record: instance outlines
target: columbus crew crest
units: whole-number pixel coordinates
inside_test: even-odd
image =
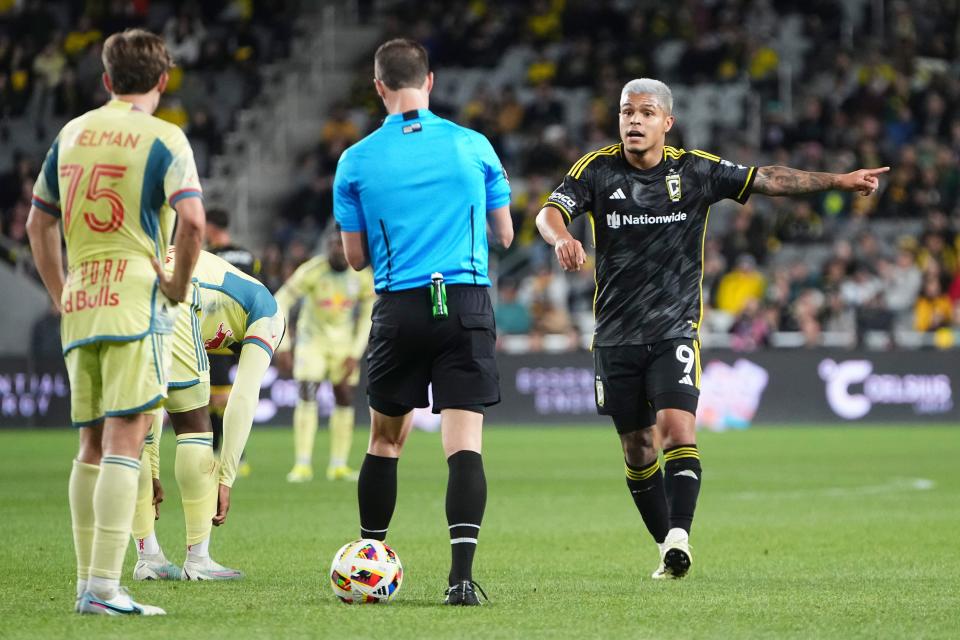
[[[596,403],[599,407],[603,407],[605,403],[604,390],[603,383],[601,379],[597,377],[595,382],[596,394]]]
[[[670,174],[666,176],[666,186],[668,195],[671,201],[676,202],[681,199],[681,182],[679,174]]]

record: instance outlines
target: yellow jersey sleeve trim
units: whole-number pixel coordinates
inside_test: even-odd
[[[606,154],[614,150],[619,150],[619,144],[614,144],[588,153],[581,157],[573,166],[567,174],[575,178],[579,178],[583,170],[597,155]]]
[[[720,162],[721,158],[713,154],[697,149],[690,151],[691,155],[692,154],[714,162]]]
[[[559,210],[567,219],[568,224],[572,221],[572,217],[569,211],[563,206],[556,202],[548,201],[543,207],[553,207]]]
[[[611,145],[595,152],[588,157],[584,162],[582,162],[576,172],[571,174],[575,179],[579,179],[583,172],[589,164],[599,156],[611,156],[619,154],[619,145]]]
[[[681,148],[680,149],[667,145],[663,147],[664,156],[665,158],[669,156],[674,159],[678,159],[687,152]]]
[[[737,200],[740,200],[743,196],[748,186],[751,182],[756,171],[756,167],[750,167],[747,177],[742,188],[737,196]]]

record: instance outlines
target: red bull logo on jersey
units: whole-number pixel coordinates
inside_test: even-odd
[[[224,327],[224,323],[219,323],[215,337],[205,341],[204,343],[205,349],[212,350],[221,348],[226,339],[233,336],[232,330]]]

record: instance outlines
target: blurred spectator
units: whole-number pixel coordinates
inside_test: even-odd
[[[939,278],[927,275],[924,279],[922,291],[916,302],[914,328],[921,332],[932,332],[950,325],[952,321],[953,305],[948,296],[942,292]]]
[[[499,298],[496,306],[495,313],[497,327],[500,334],[526,334],[530,332],[532,324],[529,308],[518,300],[518,292],[516,282],[508,279],[501,279],[498,289]]]
[[[808,244],[822,240],[824,233],[823,222],[814,210],[810,202],[803,199],[794,199],[786,203],[784,208],[778,212],[774,233],[777,240],[786,243]]]
[[[896,261],[892,264],[884,262],[881,268],[880,275],[883,281],[882,288],[886,306],[892,313],[902,316],[907,312],[912,310],[921,288],[922,282],[922,275],[920,269],[916,266],[913,255],[909,250],[901,249],[897,254]]]
[[[321,131],[321,142],[329,147],[333,146],[344,148],[356,142],[360,136],[357,126],[349,117],[345,106],[341,103],[334,105]]]
[[[755,209],[750,202],[737,210],[730,230],[724,236],[722,250],[728,264],[733,264],[739,255],[746,253],[752,255],[760,264],[766,260],[769,231],[765,222],[761,216],[755,214]]]
[[[751,351],[767,345],[771,334],[776,325],[772,322],[767,310],[761,308],[760,303],[757,299],[751,298],[746,300],[744,307],[734,321],[730,329],[731,337],[731,347],[736,350],[745,351]]]
[[[749,254],[743,254],[736,259],[735,269],[722,277],[718,286],[716,304],[717,309],[735,316],[740,314],[748,304],[750,300],[758,301],[762,299],[766,285],[766,278],[756,270],[756,260]]]

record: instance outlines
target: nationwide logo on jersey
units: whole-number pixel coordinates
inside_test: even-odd
[[[224,323],[220,322],[215,337],[205,341],[204,345],[206,349],[211,350],[220,348],[225,340],[233,335],[232,330],[224,327]]]
[[[627,198],[621,188],[617,188],[615,192],[612,193],[609,197],[609,199],[616,200],[622,200]]]
[[[686,212],[680,211],[673,212],[668,215],[651,216],[646,214],[642,215],[620,214],[615,211],[606,215],[607,226],[611,229],[618,229],[625,225],[641,225],[664,224],[686,221],[687,217]]]
[[[681,180],[679,174],[668,174],[665,179],[668,196],[670,197],[671,201],[676,202],[681,199]]]

